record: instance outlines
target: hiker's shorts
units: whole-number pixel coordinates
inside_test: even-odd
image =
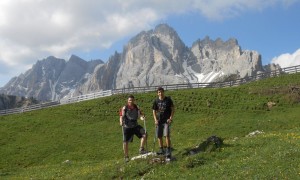
[[[168,136],[169,138],[170,134],[170,125],[168,123],[164,123],[162,124],[158,124],[158,126],[156,128],[156,136],[159,138],[163,137],[164,135],[164,137]]]
[[[144,134],[145,136],[145,131],[143,127],[139,125],[137,125],[137,126],[133,128],[129,128],[123,127],[123,131],[124,135],[123,138],[123,142],[131,142],[133,141],[133,137],[135,134],[138,138],[142,138],[143,136]]]

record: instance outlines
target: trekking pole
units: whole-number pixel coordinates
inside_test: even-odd
[[[126,142],[124,129],[125,125],[124,121],[122,119],[122,126],[121,124],[122,134],[122,138],[123,136],[122,143],[123,150],[124,152],[124,156],[126,156],[125,151],[126,153],[124,143]],[[127,155],[128,155],[128,154],[127,153]]]
[[[122,135],[123,139],[122,140],[122,144],[124,141],[124,130],[122,125],[121,127],[122,131]]]
[[[156,126],[155,124],[154,133],[154,137],[153,150],[152,148],[153,154],[155,152],[155,148],[156,140]]]
[[[123,137],[122,141],[122,145],[124,153],[125,156],[124,142],[125,138],[124,132],[123,125],[121,126],[122,132],[122,137]]]
[[[144,117],[143,116],[144,122],[145,133],[146,139],[145,137],[146,142],[145,143],[146,149],[146,153],[148,153],[147,142],[147,133],[146,122],[146,118]]]

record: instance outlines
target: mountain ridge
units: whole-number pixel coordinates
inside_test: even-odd
[[[212,41],[207,35],[203,40],[197,39],[190,48],[185,45],[175,30],[166,24],[161,24],[156,26],[153,30],[143,31],[131,38],[120,53],[116,52],[105,63],[101,60],[86,61],[73,54],[68,61],[50,56],[45,59],[37,61],[32,68],[19,76],[11,79],[5,86],[0,89],[0,93],[29,97],[34,97],[43,101],[54,100],[58,100],[62,98],[85,94],[91,92],[119,88],[162,85],[166,84],[211,82],[223,76],[234,74],[241,78],[259,73],[264,71],[261,60],[261,55],[256,51],[242,49],[235,38],[231,38],[225,41],[220,38]]]

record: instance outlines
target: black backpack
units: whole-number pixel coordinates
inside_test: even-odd
[[[127,113],[130,109],[129,110],[128,105],[125,105],[125,109],[124,111],[125,115],[123,117],[123,125],[124,123],[125,127],[132,128],[136,127],[138,125],[137,120],[138,116],[136,119],[130,119],[127,117]],[[134,104],[134,109],[138,111],[139,111],[139,110],[138,106]]]

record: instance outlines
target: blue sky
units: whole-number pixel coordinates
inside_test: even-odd
[[[188,47],[191,47],[193,42],[194,42],[198,39],[203,39],[207,36],[214,40],[220,37],[225,41],[231,38],[236,38],[243,49],[256,50],[262,55],[263,64],[269,64],[273,58],[285,53],[293,53],[298,49],[300,49],[300,3],[295,3],[293,6],[285,7],[277,3],[277,5],[261,11],[256,11],[242,12],[240,15],[222,20],[214,20],[208,19],[199,13],[197,12],[189,12],[185,14],[176,15],[176,14],[165,19],[160,20],[157,24],[162,23],[166,23],[175,29],[181,38]],[[123,45],[127,43],[130,38],[124,38],[114,44],[110,50],[98,55],[105,59],[115,51],[122,51]],[[155,27],[155,23],[151,29]]]
[[[95,59],[101,59],[105,61],[116,51],[121,52],[125,44],[140,31],[153,29],[157,24],[166,23],[173,27],[189,48],[196,39],[202,39],[208,36],[214,40],[219,37],[225,41],[231,38],[236,38],[243,49],[256,50],[262,55],[263,64],[274,62],[283,66],[300,65],[300,0],[254,0],[250,1],[238,0],[179,0],[175,1],[167,0],[137,0],[123,1],[113,0],[109,1],[103,0],[75,0],[71,1],[63,0],[1,0],[0,5],[0,87],[4,85],[13,77],[25,72],[37,61],[52,55],[67,60],[73,53],[86,60]]]
[[[243,49],[255,50],[261,53],[262,55],[263,64],[268,64],[274,57],[284,53],[294,53],[300,46],[300,12],[300,2],[298,6],[287,8],[277,6],[261,12],[254,11],[250,12],[246,12],[236,17],[220,21],[214,21],[208,20],[194,13],[177,18],[171,18],[166,22],[175,28],[186,44],[189,46],[198,38],[203,38],[207,35],[213,39],[220,37],[225,41],[231,38],[236,38]]]

